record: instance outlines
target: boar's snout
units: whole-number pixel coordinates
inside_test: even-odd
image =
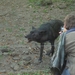
[[[27,38],[27,36],[24,37]]]
[[[31,38],[29,34],[24,37],[28,39]]]
[[[31,42],[32,41],[30,37],[28,36],[30,35],[27,35],[24,37],[28,39],[28,42]]]

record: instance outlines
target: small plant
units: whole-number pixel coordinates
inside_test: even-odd
[[[50,5],[56,2],[64,2],[68,5],[70,5],[74,3],[75,1],[73,0],[36,0],[38,1],[34,0],[29,0],[29,2],[35,5],[41,5],[45,6]]]
[[[21,73],[15,74],[13,74],[11,73],[7,75],[51,75],[49,71],[51,70],[45,70],[43,71],[39,71],[33,72],[35,71],[31,72],[26,72],[19,74]]]
[[[12,28],[7,28],[5,29],[9,32],[12,32]]]
[[[21,27],[18,29],[21,31],[25,31],[25,28]]]
[[[36,0],[38,1],[34,0],[29,0],[29,2],[33,3],[40,4],[42,0]]]
[[[0,59],[2,59],[3,55],[0,55]]]
[[[42,11],[45,13],[49,12],[45,9]]]
[[[4,45],[6,46],[0,46],[0,48],[8,48],[8,46]]]
[[[16,34],[16,37],[23,37],[23,34]]]
[[[44,6],[52,4],[52,0],[36,0],[38,1],[34,0],[29,0],[30,3],[33,3],[37,5],[43,5]]]

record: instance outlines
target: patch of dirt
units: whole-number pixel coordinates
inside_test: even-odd
[[[66,15],[67,14],[74,11],[74,8],[75,4],[68,6],[65,5],[65,7],[62,3],[62,5],[58,3],[54,3],[50,6],[38,6],[30,5],[28,2],[28,0],[0,0],[0,74],[5,73],[5,74],[11,72],[9,73],[14,72],[20,72],[39,70],[45,70],[49,69],[50,57],[46,55],[46,51],[49,50],[50,50],[50,45],[51,44],[47,43],[45,45],[43,56],[43,62],[39,64],[37,60],[38,60],[39,56],[39,52],[40,52],[38,47],[40,46],[39,44],[34,42],[28,43],[27,44],[27,39],[23,37],[26,35],[26,34],[30,32],[32,26],[39,27],[39,25],[52,19],[61,19],[63,22],[63,20]],[[55,45],[56,47],[56,44]]]

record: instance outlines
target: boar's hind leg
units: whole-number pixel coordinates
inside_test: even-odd
[[[43,52],[44,47],[44,43],[41,43],[40,53],[39,62],[42,62]]]
[[[49,52],[48,51],[46,55],[50,56],[51,53],[51,57],[53,55],[54,51],[54,41],[50,42],[51,44],[51,50]]]

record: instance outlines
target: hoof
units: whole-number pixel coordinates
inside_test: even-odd
[[[40,59],[37,61],[40,63],[43,61]]]
[[[54,51],[52,49],[50,52],[49,50],[46,54],[46,55],[51,56],[53,56]]]
[[[46,55],[50,56],[50,52],[47,52]]]
[[[51,56],[52,56],[54,55],[50,52],[51,53],[47,52],[46,55]]]

